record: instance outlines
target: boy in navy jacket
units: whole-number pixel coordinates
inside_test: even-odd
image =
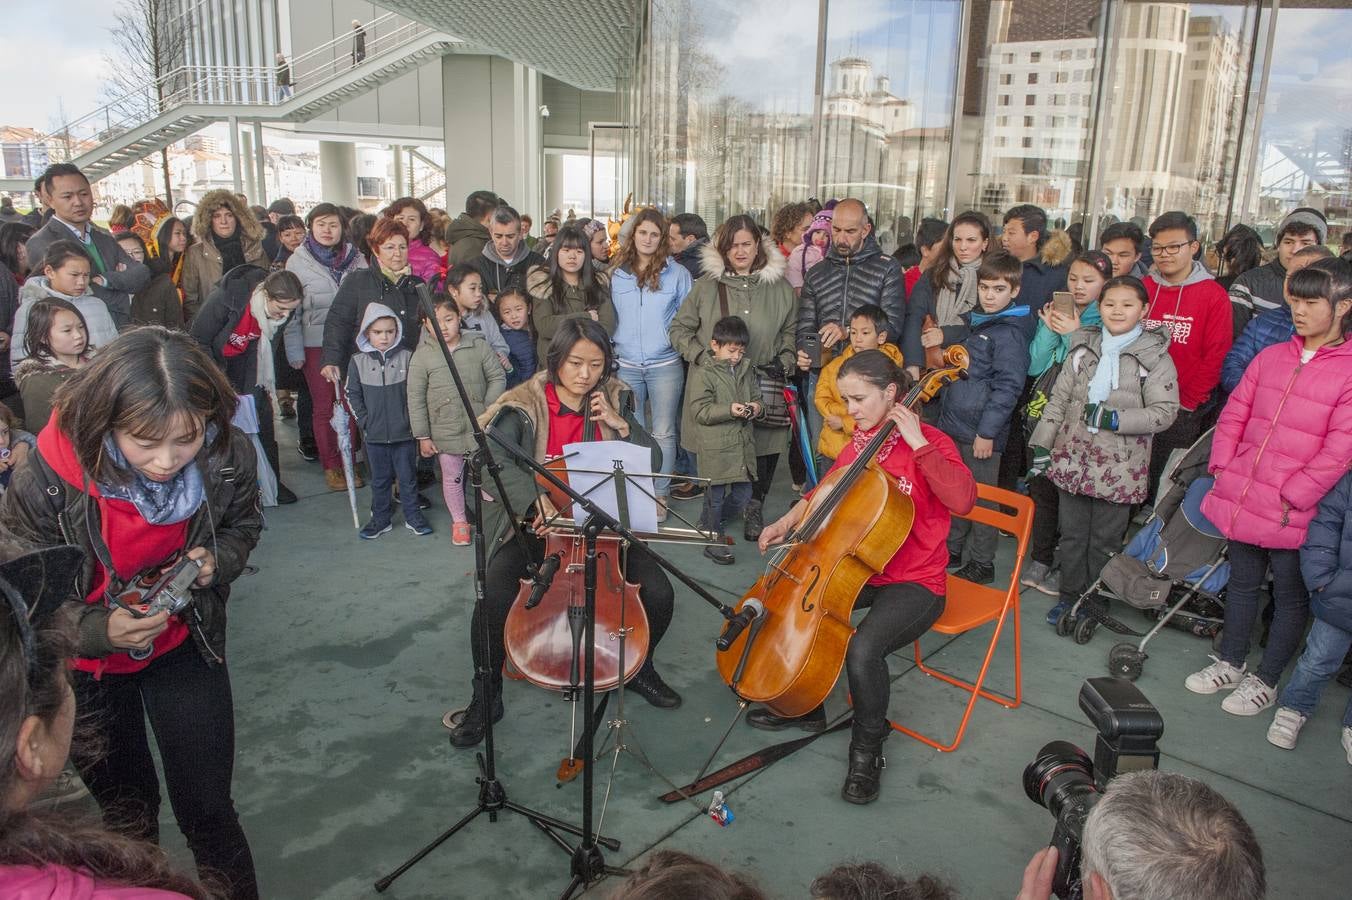
[[[1008,438],[1012,416],[1023,389],[1030,360],[1025,322],[1030,315],[1029,306],[1013,304],[1020,291],[1022,263],[1007,253],[999,252],[986,256],[977,272],[979,309],[964,315],[969,333],[962,342],[970,357],[968,377],[941,390],[938,427],[953,439],[977,483],[997,484],[1001,457]],[[961,565],[966,546],[968,561],[954,573],[956,577],[984,585],[994,581],[994,557],[997,533],[994,528],[955,518],[951,525],[948,543],[951,565]]]

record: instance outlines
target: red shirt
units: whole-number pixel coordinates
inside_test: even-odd
[[[579,411],[572,410],[562,404],[552,383],[546,382],[544,389],[550,416],[548,425],[547,454],[550,458],[562,456],[564,445],[581,441],[586,420],[583,414]]]
[[[261,328],[250,310],[246,307],[234,330],[228,338],[221,354],[228,359],[245,353],[250,343],[261,338]]]
[[[904,278],[905,294],[908,299],[911,295],[915,285],[920,279],[923,273],[919,265],[907,269],[904,273]]]
[[[57,417],[55,413],[38,437],[38,447],[46,461],[61,478],[85,491],[97,503],[100,520],[100,535],[108,549],[114,571],[124,582],[145,571],[162,565],[177,552],[185,548],[190,520],[164,526],[148,524],[131,502],[102,497],[92,480],[86,485],[72,445],[58,426]],[[104,673],[125,674],[142,670],[155,658],[177,647],[188,638],[188,628],[178,616],[170,616],[166,630],[155,639],[152,655],[144,660],[133,660],[127,652],[116,652],[100,659],[77,658],[73,663],[74,668],[99,675]],[[95,574],[85,598],[86,603],[102,603],[111,578],[105,568],[95,560]]]
[[[916,583],[940,596],[946,595],[947,540],[951,518],[950,511],[968,512],[975,503],[975,482],[952,440],[938,429],[922,423],[922,432],[930,444],[914,452],[903,440],[897,443],[882,464],[884,471],[895,477],[898,487],[911,498],[915,508],[915,516],[909,536],[880,573],[869,579],[868,585],[882,585],[907,582]],[[847,443],[829,471],[849,465],[858,455],[853,443]]]

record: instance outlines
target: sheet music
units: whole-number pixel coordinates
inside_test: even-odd
[[[657,505],[654,495],[654,479],[649,475],[627,474],[652,472],[651,451],[646,447],[619,440],[569,443],[562,448],[567,461],[569,485],[578,493],[588,497],[611,516],[620,519],[614,474],[616,461],[620,462],[625,472],[626,492],[630,530],[640,532],[658,532]],[[578,520],[584,516],[570,510],[567,514]]]

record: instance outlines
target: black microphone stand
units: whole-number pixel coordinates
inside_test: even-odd
[[[488,686],[491,674],[487,660],[476,667],[476,693],[485,717],[484,752],[475,754],[480,773],[476,780],[479,786],[477,803],[469,812],[393,871],[376,882],[373,888],[382,893],[399,877],[480,815],[487,812],[490,822],[497,822],[498,812],[509,811],[524,816],[565,852],[575,856],[576,851],[558,832],[573,834],[612,850],[619,850],[620,843],[612,839],[588,835],[588,831],[509,800],[496,770],[492,707]],[[488,617],[482,614],[487,555],[483,526],[482,471],[487,468],[514,533],[528,560],[530,544],[512,507],[500,477],[501,467],[494,458],[483,428],[479,425],[469,396],[449,348],[437,329],[435,335],[470,423],[479,451],[469,459],[470,482],[476,525],[474,532],[475,572],[475,602],[480,614],[485,646],[490,642]],[[430,293],[425,285],[418,285],[417,290],[424,315],[435,329],[436,316]],[[591,563],[594,584],[594,556]],[[532,578],[539,574],[532,566]],[[589,643],[588,664],[592,661]]]

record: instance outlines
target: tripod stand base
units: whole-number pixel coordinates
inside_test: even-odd
[[[560,900],[567,900],[605,875],[629,875],[627,870],[607,865],[599,846],[594,845],[590,847],[580,846],[573,851],[571,867],[573,878],[560,896]]]
[[[509,800],[501,782],[487,777],[485,759],[480,752],[476,758],[480,770],[478,803],[467,814],[388,875],[375,882],[374,887],[377,892],[383,892],[399,877],[483,813],[487,813],[491,822],[497,822],[498,813],[504,810],[522,815],[538,828],[558,846],[574,858],[570,869],[574,877],[566,896],[571,896],[579,871],[588,872],[595,871],[591,859],[600,859],[600,845],[617,852],[621,846],[619,841],[597,835],[590,854],[585,846],[573,847],[557,832],[563,832],[576,836],[582,836],[582,829]],[[579,856],[588,858],[587,867],[579,869]],[[591,881],[605,873],[606,868],[602,859],[600,874],[594,875]],[[583,887],[590,882],[582,882]]]

